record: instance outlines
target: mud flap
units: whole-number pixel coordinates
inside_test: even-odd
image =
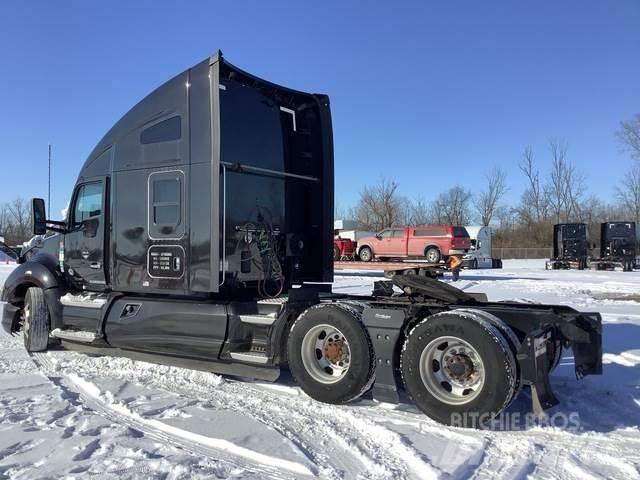
[[[544,417],[544,410],[549,408],[559,403],[552,391],[549,378],[549,371],[550,367],[547,352],[547,344],[552,338],[553,330],[549,329],[545,330],[538,329],[531,332],[527,335],[522,343],[517,355],[517,359],[519,363],[521,375],[521,383],[531,386],[532,408],[535,415],[540,417]]]
[[[602,321],[599,313],[583,313],[573,321],[564,323],[559,326],[564,340],[571,345],[574,355],[576,376],[579,379],[587,375],[597,375],[602,374]]]

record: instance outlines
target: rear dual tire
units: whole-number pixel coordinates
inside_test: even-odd
[[[295,380],[305,393],[314,399],[325,403],[336,404],[344,404],[356,399],[369,390],[374,381],[375,361],[373,348],[368,334],[361,320],[360,312],[349,305],[318,304],[306,310],[293,324],[288,341],[288,358],[290,370]]]
[[[487,320],[485,312],[455,311],[432,315],[414,327],[406,339],[401,356],[401,373],[406,388],[420,410],[436,421],[449,425],[478,428],[485,426],[493,418],[505,409],[517,394],[520,386],[515,351],[517,339],[513,333],[507,336],[507,326],[497,319],[500,324]]]

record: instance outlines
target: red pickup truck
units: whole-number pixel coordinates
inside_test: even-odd
[[[424,258],[431,263],[438,263],[442,259],[446,260],[451,255],[463,255],[470,249],[470,238],[464,226],[454,226],[446,225],[439,226],[394,227],[386,229],[371,237],[362,238],[358,242],[358,255],[360,260],[368,262],[376,257],[380,259],[416,257]]]

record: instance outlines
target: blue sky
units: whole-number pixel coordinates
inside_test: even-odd
[[[13,1],[0,3],[0,165],[0,203],[16,197],[46,196],[47,143],[53,143],[52,218],[64,207],[83,161],[100,138],[121,115],[156,86],[220,48],[231,62],[257,75],[297,89],[326,93],[331,96],[334,127],[337,201],[343,206],[354,204],[363,185],[377,181],[383,175],[399,182],[403,195],[431,199],[456,182],[476,191],[484,174],[496,165],[506,169],[511,187],[510,200],[517,201],[524,185],[516,166],[524,146],[531,144],[543,170],[549,159],[545,148],[550,137],[567,140],[570,159],[586,173],[590,189],[607,201],[631,160],[621,151],[614,134],[620,121],[640,111],[640,3],[636,0],[599,1],[457,2],[299,2],[130,1],[88,2]]]

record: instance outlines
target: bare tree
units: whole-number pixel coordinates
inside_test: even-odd
[[[625,176],[621,183],[621,185],[616,188],[616,197],[624,207],[626,209],[630,210],[637,225],[640,224],[640,165],[634,165]]]
[[[528,223],[539,222],[547,217],[548,207],[548,201],[540,181],[540,175],[534,160],[533,152],[530,146],[526,146],[524,150],[519,166],[520,169],[524,174],[527,179],[528,186],[522,196],[521,206],[519,210],[520,216]]]
[[[12,228],[11,231],[13,242],[20,243],[25,241],[30,237],[31,223],[31,207],[28,201],[27,201],[19,197],[6,205],[10,216]]]
[[[432,223],[432,213],[431,208],[428,202],[421,198],[408,202],[408,212],[406,224],[414,226],[421,225],[427,225]]]
[[[10,226],[10,216],[6,205],[2,205],[0,208],[0,236],[5,236]]]
[[[471,218],[470,209],[470,201],[472,197],[471,192],[458,185],[456,185],[440,195],[434,204],[434,216],[438,223],[458,225],[464,225],[469,222]]]
[[[398,185],[395,181],[382,178],[376,185],[370,186],[366,186],[361,193],[359,203],[355,210],[356,218],[364,229],[369,230],[378,231],[396,224],[400,221],[403,211],[402,202],[397,192]]]
[[[499,202],[504,196],[508,190],[506,182],[506,173],[501,169],[496,167],[486,177],[487,182],[486,189],[477,196],[475,203],[475,207],[483,225],[488,226],[494,215]]]
[[[549,147],[552,159],[552,166],[548,183],[545,187],[551,210],[555,218],[556,223],[567,222],[572,219],[577,218],[580,213],[580,203],[585,190],[585,178],[567,158],[567,152],[568,148],[566,142],[561,142],[554,140],[550,140]]]
[[[637,113],[632,119],[620,122],[620,127],[617,134],[624,148],[630,152],[631,156],[639,160],[640,160],[640,113]]]

